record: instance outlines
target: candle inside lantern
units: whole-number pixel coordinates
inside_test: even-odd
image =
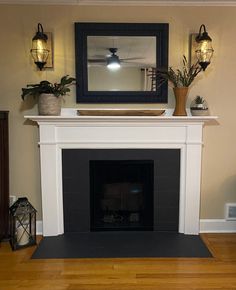
[[[29,242],[29,236],[28,232],[29,226],[24,226],[26,227],[20,226],[17,229],[17,239],[18,245],[22,246],[28,244]]]

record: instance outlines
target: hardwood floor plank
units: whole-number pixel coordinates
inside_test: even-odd
[[[140,259],[136,258],[118,259],[67,259],[31,260],[30,258],[36,247],[27,248],[13,252],[8,243],[0,243],[0,290],[40,290],[124,290],[172,290],[176,289],[187,290],[236,290],[236,234],[203,234],[202,236],[205,242],[215,258],[144,258]]]

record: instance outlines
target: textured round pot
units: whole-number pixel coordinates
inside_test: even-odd
[[[209,110],[207,109],[197,109],[191,108],[191,114],[194,116],[205,116],[209,115]]]
[[[55,97],[55,95],[51,94],[42,94],[39,96],[38,107],[39,115],[51,115],[56,116],[61,114],[61,97]]]
[[[175,108],[173,115],[174,116],[187,116],[186,108],[186,104],[188,89],[188,87],[175,87],[174,89],[173,87],[175,98],[176,103]]]

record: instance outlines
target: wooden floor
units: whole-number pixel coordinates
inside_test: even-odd
[[[8,243],[2,243],[0,247],[0,290],[30,289],[35,290],[62,290],[66,289],[71,290],[134,290],[138,290],[181,289],[185,290],[192,289],[236,289],[236,234],[203,234],[202,236],[207,245],[215,258],[174,258],[116,259],[78,259],[34,260],[30,259],[35,247],[26,248],[18,251],[12,252]]]

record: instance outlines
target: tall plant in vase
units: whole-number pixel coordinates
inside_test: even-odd
[[[196,77],[202,70],[202,69],[198,64],[198,63],[191,65],[190,66],[188,62],[186,56],[183,56],[183,65],[182,69],[177,69],[175,70],[171,67],[168,68],[168,70],[157,70],[157,79],[159,82],[159,86],[161,86],[163,82],[164,82],[168,81],[173,88],[176,103],[173,115],[176,116],[185,116],[187,115],[186,108],[186,103],[189,87],[192,83]]]

